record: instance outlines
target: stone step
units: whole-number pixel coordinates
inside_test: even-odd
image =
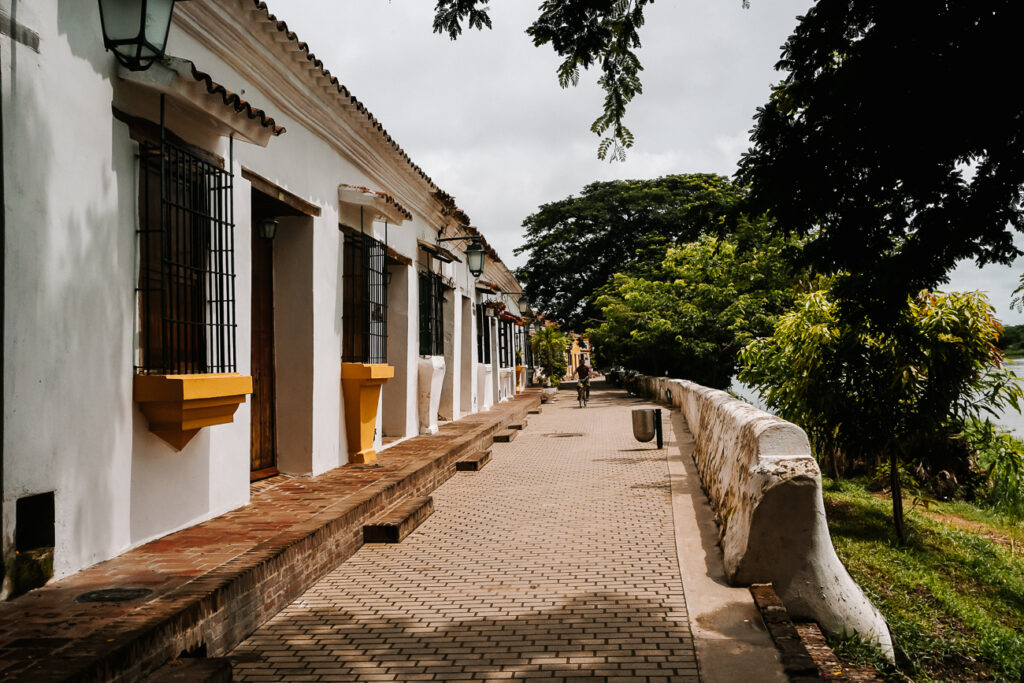
[[[526,412],[529,414],[534,415],[541,414],[541,408],[537,408],[531,409]]]
[[[508,429],[521,431],[527,426],[527,422],[524,418],[521,422],[513,423],[508,425]]]
[[[373,521],[363,526],[363,537],[364,543],[399,543],[419,526],[426,519],[434,512],[432,497],[426,496],[412,498],[395,506]]]
[[[155,671],[144,679],[142,683],[230,683],[233,679],[231,658],[224,657],[210,658],[201,657],[174,659]]]
[[[485,450],[476,452],[466,456],[456,462],[456,471],[478,471],[484,467],[491,458],[491,450]]]
[[[497,433],[493,437],[494,443],[508,443],[518,436],[519,432],[518,430],[509,430]]]

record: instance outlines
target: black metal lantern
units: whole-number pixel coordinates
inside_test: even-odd
[[[276,235],[278,225],[278,221],[268,217],[260,222],[260,234],[262,238],[269,240],[273,240]]]
[[[486,250],[478,239],[474,239],[466,248],[465,254],[469,271],[474,277],[478,277],[483,273],[485,260]]]
[[[518,308],[521,315],[525,316],[530,312],[529,301],[524,294],[519,298],[518,303]]]
[[[175,0],[99,0],[100,11],[105,48],[114,52],[118,62],[133,71],[143,71],[164,55]]]

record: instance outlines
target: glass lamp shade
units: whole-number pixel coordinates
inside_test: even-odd
[[[471,274],[475,277],[479,277],[482,273],[484,269],[485,257],[486,252],[482,244],[475,240],[468,245],[465,252],[468,268]]]
[[[278,225],[278,221],[273,219],[264,219],[260,224],[260,234],[264,239],[273,240],[276,235]]]
[[[156,60],[163,56],[166,45],[175,0],[99,0],[102,27],[105,47],[114,52],[118,62],[133,71],[145,70]]]
[[[520,313],[524,316],[530,312],[529,304],[529,300],[525,296],[521,296],[518,301],[518,308]]]

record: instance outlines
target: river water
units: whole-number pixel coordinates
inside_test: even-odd
[[[993,419],[996,424],[1012,432],[1020,439],[1024,439],[1024,416],[1011,407],[998,413]],[[760,395],[755,389],[740,383],[734,378],[730,391],[741,397],[759,408],[771,412],[765,405]],[[1006,366],[1018,376],[1024,378],[1024,359],[1006,361]]]

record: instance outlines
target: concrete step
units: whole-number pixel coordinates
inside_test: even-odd
[[[466,456],[456,462],[456,471],[477,471],[483,468],[491,458],[491,450],[485,450],[476,452]]]
[[[533,415],[541,414],[541,408],[537,408],[528,410],[527,413]]]
[[[518,436],[519,432],[518,430],[506,430],[508,431],[499,432],[494,435],[493,439],[495,443],[508,443]]]
[[[508,429],[522,431],[527,425],[527,421],[524,419],[519,422],[510,424],[508,425]]]
[[[174,659],[143,679],[143,683],[230,683],[233,679],[231,659],[225,657],[211,658],[200,657]]]
[[[432,497],[426,496],[412,498],[395,506],[373,521],[363,526],[363,535],[364,543],[399,543],[413,531],[427,518],[434,512]]]

